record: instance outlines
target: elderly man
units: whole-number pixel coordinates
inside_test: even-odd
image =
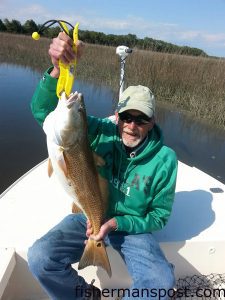
[[[107,119],[100,119],[88,115],[88,131],[90,144],[93,151],[102,156],[106,163],[102,171],[103,175],[109,182],[109,204],[106,220],[97,236],[91,237],[97,240],[104,239],[106,245],[110,245],[120,253],[126,265],[132,280],[132,286],[123,294],[123,299],[169,299],[169,290],[173,288],[175,284],[173,266],[167,261],[158,244],[151,233],[165,226],[170,215],[174,198],[177,169],[177,160],[174,151],[163,145],[162,133],[155,121],[155,99],[150,88],[139,85],[128,87],[121,95],[115,115],[116,124]],[[81,299],[100,299],[100,293],[98,289],[87,284],[70,265],[79,261],[83,252],[85,239],[92,234],[91,225],[82,213],[68,215],[29,249],[28,258],[29,266],[31,271],[51,298],[60,300]],[[45,118],[57,105],[56,89],[57,79],[59,75],[58,61],[59,57],[67,63],[74,58],[69,37],[64,34],[60,34],[57,38],[53,40],[49,51],[54,67],[46,71],[33,96],[31,105],[34,116],[41,125]]]

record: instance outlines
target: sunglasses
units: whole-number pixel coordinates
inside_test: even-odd
[[[151,118],[147,117],[148,116],[142,115],[134,116],[130,114],[127,112],[121,112],[123,113],[119,113],[119,118],[122,122],[129,123],[133,122],[137,125],[145,125],[150,123],[151,122]]]

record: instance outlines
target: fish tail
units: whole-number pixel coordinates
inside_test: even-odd
[[[84,268],[90,265],[98,266],[102,267],[108,274],[110,278],[112,274],[108,256],[105,245],[103,241],[96,241],[92,239],[89,238],[86,245],[82,256],[79,263],[78,268],[79,270]]]

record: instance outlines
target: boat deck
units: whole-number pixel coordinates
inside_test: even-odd
[[[47,162],[44,161],[26,174],[0,196],[0,253],[1,257],[0,264],[0,300],[35,300],[48,299],[28,270],[26,257],[28,247],[38,238],[57,223],[66,215],[71,212],[71,200],[58,183],[54,175],[49,179],[47,175]],[[164,229],[155,235],[169,260],[175,265],[175,273],[177,279],[181,278],[199,276],[213,274],[225,274],[225,262],[224,258],[225,248],[224,225],[225,197],[225,185],[197,169],[179,162],[178,176],[174,206],[170,220]],[[95,285],[102,289],[121,288],[128,288],[131,281],[121,258],[113,249],[109,248],[108,250],[112,263],[113,275],[110,280],[103,270],[94,267],[86,268],[80,272],[89,283],[93,278],[96,280]],[[189,294],[187,298],[181,297],[177,299],[225,299],[224,293],[221,298],[199,297]],[[217,288],[219,283],[212,280],[208,283],[209,288]],[[225,289],[223,277],[219,289]],[[193,284],[186,287],[193,289]],[[108,296],[104,299],[113,299]]]

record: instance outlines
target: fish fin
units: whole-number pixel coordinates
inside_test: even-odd
[[[52,163],[50,157],[48,160],[48,175],[50,178],[53,172],[53,168]]]
[[[73,201],[72,206],[72,213],[82,213],[83,212],[81,208],[79,208]]]
[[[57,161],[58,164],[60,169],[63,171],[64,175],[68,178],[68,172],[64,156],[62,149],[59,157]]]
[[[86,245],[78,266],[78,270],[80,270],[86,267],[91,265],[98,266],[102,267],[108,274],[110,278],[112,275],[111,267],[110,265],[108,256],[105,245],[103,241],[96,241],[92,239],[89,238]]]
[[[105,161],[102,157],[98,155],[94,152],[93,153],[94,163],[95,161],[96,166],[101,167],[105,165]]]

